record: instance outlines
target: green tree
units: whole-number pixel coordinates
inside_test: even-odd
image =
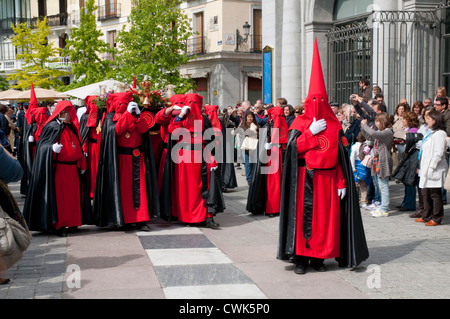
[[[183,77],[180,72],[180,66],[187,63],[191,57],[185,55],[186,41],[192,34],[188,17],[180,10],[181,1],[177,0],[132,0],[132,10],[128,20],[130,28],[119,31],[117,39],[119,48],[116,58],[118,79],[130,83],[135,75],[137,84],[146,76],[152,84],[152,88],[160,90],[166,88],[168,84],[173,84],[177,93],[182,93],[192,88],[192,81]]]
[[[68,74],[67,72],[51,68],[52,63],[57,63],[61,49],[55,48],[52,44],[48,42],[48,36],[50,32],[50,28],[47,24],[47,19],[46,17],[41,20],[37,20],[36,28],[34,30],[25,23],[20,23],[12,27],[14,34],[11,40],[12,44],[18,49],[17,59],[23,61],[22,69],[16,71],[8,76],[6,80],[13,80],[18,82],[13,87],[17,89],[29,89],[32,81],[35,87],[39,87],[49,89],[58,87],[64,84],[57,78]]]
[[[69,35],[69,39],[66,44],[65,53],[73,63],[72,66],[72,73],[74,76],[74,82],[60,90],[67,90],[104,80],[110,76],[112,71],[112,62],[109,58],[104,58],[104,55],[114,55],[114,49],[107,43],[102,40],[103,32],[96,27],[96,18],[94,13],[97,8],[95,4],[95,0],[86,0],[84,10],[80,10],[80,23],[79,27],[72,28]]]
[[[8,89],[9,89],[9,84],[5,77],[2,75],[6,72],[2,71],[0,71],[0,91],[4,91]]]

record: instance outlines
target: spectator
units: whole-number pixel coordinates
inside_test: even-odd
[[[349,144],[350,145],[351,145],[357,142],[357,137],[360,131],[361,127],[361,120],[357,118],[357,113],[355,107],[352,105],[348,105],[347,103],[347,107],[346,107],[344,112],[345,118],[349,125],[348,126],[344,132],[346,138]]]
[[[380,87],[375,85],[372,90],[373,92],[373,94],[374,98],[377,94],[381,94],[382,92],[381,88]]]
[[[422,216],[424,207],[422,192],[421,188],[419,186],[419,181],[417,184],[418,203],[418,207],[416,211],[412,214],[409,215],[410,218],[419,218]],[[428,127],[425,121],[424,122],[419,128],[417,133],[422,135],[422,137],[425,136],[429,128]],[[425,119],[425,117],[429,112],[432,108],[432,106],[426,106],[422,111],[422,118]],[[419,149],[422,141],[419,141],[416,146],[417,149]],[[419,176],[417,176],[418,180],[420,180]],[[419,160],[417,155],[417,161]]]
[[[371,89],[369,86],[370,85],[370,81],[367,79],[364,78],[360,80],[359,85],[360,89],[359,96],[362,97],[363,101],[367,103],[371,97],[372,96]]]
[[[423,124],[422,111],[424,107],[424,103],[423,105],[422,101],[416,101],[413,105],[412,110],[417,116],[418,120],[420,125]]]
[[[297,105],[294,109],[295,109],[295,115],[294,113],[295,117],[296,117],[302,114],[303,114],[304,108],[305,107],[301,105]]]
[[[389,194],[389,184],[388,186],[389,178],[392,173],[392,160],[391,153],[393,137],[393,133],[391,128],[391,124],[387,113],[381,113],[376,116],[375,120],[375,124],[378,130],[376,131],[367,125],[367,120],[362,120],[361,125],[361,129],[366,138],[374,141],[374,155],[373,160],[374,178],[377,179],[381,195],[381,204],[379,208],[372,212],[373,217],[383,217],[388,216],[389,202],[390,201]]]
[[[416,185],[410,183],[404,184],[405,188],[405,193],[403,201],[397,208],[401,211],[416,211]],[[405,112],[403,115],[403,123],[405,135],[405,143],[406,141],[406,133],[418,133],[419,123],[416,113],[412,112]],[[400,160],[404,163],[408,163],[416,165],[416,163],[407,162],[403,161],[409,154],[409,152],[407,153],[405,148],[401,156]],[[408,151],[411,151],[409,148]]]
[[[395,113],[391,118],[393,132],[394,134],[394,140],[392,152],[394,170],[398,164],[399,159],[404,151],[405,147],[405,133],[403,123],[403,114],[405,110],[405,103],[399,103],[396,108]]]
[[[370,149],[366,143],[366,139],[360,131],[357,137],[357,142],[353,145],[351,150],[350,159],[356,184],[359,189],[360,195],[360,203],[359,201],[361,207],[367,207],[367,188],[370,184],[372,179],[371,174],[371,167],[365,166],[371,164],[367,160],[364,164],[363,161],[366,156],[371,156],[369,155]]]
[[[432,100],[431,98],[425,98],[423,102],[424,107],[428,106],[432,106],[433,105]]]
[[[284,107],[284,115],[288,126],[289,128],[291,124],[295,118],[295,111],[291,104],[290,106],[289,104],[285,106]]]
[[[19,162],[0,144],[0,161],[1,165],[0,172],[0,183],[7,183],[19,181],[23,175],[23,171],[21,166]],[[8,273],[8,269],[14,264],[18,262],[22,256],[23,252],[17,251],[5,257],[0,255],[0,285],[6,284],[10,281]],[[0,217],[4,218],[9,217],[15,219],[15,216],[10,216],[8,212],[3,210],[3,201],[0,207]],[[1,190],[3,192],[3,186]],[[6,190],[8,188],[5,186]],[[5,196],[0,196],[3,198]]]
[[[376,95],[375,98],[375,99],[381,103],[384,102],[384,95],[381,93],[380,93]]]
[[[245,174],[247,183],[250,184],[252,176],[252,172],[254,164],[256,161],[255,159],[258,141],[258,127],[255,116],[252,112],[248,111],[244,114],[244,119],[238,129],[238,133],[242,142],[240,146],[243,154],[245,167]]]
[[[338,112],[340,108],[340,107],[339,103],[333,102],[334,103],[330,103],[330,105],[335,115],[337,116]]]
[[[425,120],[429,129],[422,141],[419,153],[420,166],[419,177],[419,186],[422,190],[422,194],[424,203],[424,211],[420,218],[415,219],[416,222],[424,222],[426,226],[436,226],[441,224],[444,212],[443,207],[443,203],[441,191],[444,184],[448,166],[445,156],[446,147],[446,137],[443,114],[436,110],[431,110],[425,116]]]

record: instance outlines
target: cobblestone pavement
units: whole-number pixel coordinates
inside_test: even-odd
[[[20,262],[9,270],[11,280],[9,284],[0,286],[0,299],[122,298],[253,298],[283,299],[320,298],[367,299],[450,298],[450,218],[445,215],[442,226],[428,227],[409,218],[410,212],[401,212],[395,209],[403,200],[404,186],[390,182],[390,217],[373,218],[367,209],[362,209],[363,220],[371,257],[355,269],[340,269],[334,260],[325,260],[328,272],[318,273],[313,270],[304,275],[294,275],[293,264],[276,259],[279,218],[249,214],[245,209],[248,187],[242,174],[244,167],[236,169],[239,187],[224,193],[227,207],[226,211],[215,218],[221,225],[220,231],[198,227],[185,227],[179,223],[169,223],[159,220],[151,220],[151,231],[147,233],[135,231],[109,231],[90,226],[84,226],[66,238],[35,232],[31,245]],[[73,264],[81,269],[81,285],[74,287],[72,283]],[[173,278],[176,267],[189,264],[189,271],[183,277]],[[19,194],[19,184],[9,185],[21,206],[25,198]],[[450,205],[445,205],[445,214],[449,213]]]

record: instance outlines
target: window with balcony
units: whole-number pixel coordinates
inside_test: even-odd
[[[121,8],[119,0],[105,0],[105,4],[98,7],[98,19],[99,21],[104,20],[118,18],[120,17],[120,8]]]

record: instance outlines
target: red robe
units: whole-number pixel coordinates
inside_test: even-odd
[[[86,103],[88,107],[86,112],[89,112],[88,119],[86,125],[89,128],[87,138],[83,147],[84,152],[88,155],[87,158],[87,165],[89,173],[90,185],[90,198],[94,198],[96,180],[97,176],[98,166],[100,147],[101,136],[100,132],[101,131],[97,132],[97,124],[98,108],[95,104],[94,100],[95,96],[91,97],[88,97]]]
[[[169,125],[173,118],[171,115],[167,116],[164,114],[166,109],[161,109],[155,116],[155,120],[160,126],[160,134],[162,142],[167,146],[169,135]],[[160,155],[160,159],[158,171],[158,187],[159,195],[161,192],[161,188],[166,158],[167,152],[167,147],[163,147]]]
[[[306,167],[302,166],[298,167],[297,194],[297,202],[296,206],[297,216],[296,220],[298,232],[296,232],[296,255],[326,259],[331,258],[335,258],[340,256],[340,200],[338,194],[338,189],[346,187],[345,180],[338,161],[335,168],[322,170],[314,170],[313,181],[313,204],[311,237],[308,241],[304,238],[302,230],[303,228],[303,212],[305,189],[305,179]],[[308,130],[297,139],[298,158],[303,159],[306,152],[320,145],[317,137],[313,136],[310,130]]]
[[[177,217],[181,222],[190,223],[199,223],[205,221],[208,213],[206,204],[202,196],[202,190],[209,187],[210,168],[218,165],[209,153],[206,166],[207,181],[208,185],[204,185],[202,181],[202,161],[204,145],[203,136],[203,124],[201,111],[203,98],[196,94],[186,94],[186,105],[191,106],[191,111],[180,121],[174,121],[169,124],[169,132],[173,133],[176,128],[183,128],[191,133],[188,141],[184,140],[181,142],[193,145],[197,145],[197,149],[189,150],[181,148],[175,156],[174,161],[173,203],[172,210],[172,215]],[[200,125],[195,127],[195,121]]]
[[[46,123],[49,118],[48,111],[46,107],[35,107],[31,112],[31,118],[32,122],[36,122],[37,126],[36,130],[33,136],[34,138],[34,143],[30,144],[31,149],[31,153],[32,159],[34,158],[36,147],[36,145],[39,140],[42,130]]]
[[[151,127],[144,117],[146,113],[142,113],[142,116],[139,120],[127,111],[122,114],[118,113],[113,117],[116,123],[115,128],[117,136],[117,143],[118,147],[123,147],[135,149],[137,151],[132,154],[118,154],[119,166],[119,174],[121,194],[124,223],[135,223],[149,221],[149,215],[147,201],[147,192],[146,187],[144,154],[138,150],[143,141],[142,134],[146,134]],[[133,197],[133,156],[137,155],[140,159],[140,204],[138,208],[134,208]]]
[[[55,225],[55,228],[81,226],[81,198],[80,189],[79,168],[86,171],[86,161],[84,155],[80,146],[79,137],[72,132],[67,126],[61,133],[60,142],[63,146],[59,154],[54,153],[53,157],[56,161],[55,176],[55,188],[58,217],[58,221]],[[77,164],[64,164],[75,162]]]
[[[269,162],[269,171],[267,175],[267,197],[265,214],[275,214],[280,212],[281,192],[282,170],[282,148],[286,148],[288,128],[283,113],[283,108],[277,106],[269,109],[269,120],[273,122],[273,126],[271,132],[271,141],[272,145],[271,150],[271,156]]]

